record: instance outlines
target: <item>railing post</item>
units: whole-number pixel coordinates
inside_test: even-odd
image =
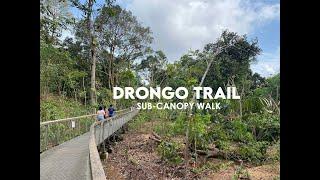
[[[49,149],[48,148],[48,125],[50,124],[46,125],[45,124],[46,129],[45,142],[46,142],[45,145],[45,150]]]
[[[80,119],[78,123],[79,125],[79,129],[78,127],[79,131],[79,136],[81,133],[81,120]]]
[[[104,122],[106,121],[103,121],[101,125],[102,131],[102,135],[103,149],[103,153],[107,152],[106,151],[105,149],[105,145],[104,132]]]
[[[57,140],[56,144],[58,145],[59,144],[60,132],[60,127],[61,126],[57,125],[57,130],[58,132],[56,136],[56,142]]]
[[[69,137],[70,139],[69,140],[73,138],[73,131],[72,124],[72,120],[69,120],[69,124],[68,122],[69,126]]]

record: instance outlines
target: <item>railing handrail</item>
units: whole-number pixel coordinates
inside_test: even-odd
[[[94,113],[96,114],[92,114],[80,116],[67,118],[61,119],[53,120],[42,122],[40,122],[40,126],[46,125],[49,124],[57,123],[71,120],[76,120],[89,117],[95,116],[98,114]],[[118,111],[114,111],[117,113],[125,111],[131,108],[126,108],[128,109],[123,109]]]
[[[89,117],[95,116],[97,114],[89,114],[91,115],[86,115],[74,117],[67,118],[55,120],[48,121],[42,122],[40,122],[40,126],[50,124],[62,122],[72,120],[76,120]]]
[[[95,121],[90,128],[89,147],[89,163],[90,167],[91,177],[93,180],[105,180],[106,178],[106,177],[100,158],[99,153],[97,149],[97,145],[95,139],[95,127],[97,124]]]
[[[131,108],[127,108],[129,109],[125,109],[117,112],[122,112],[130,109],[130,111],[118,115],[104,120],[99,123],[95,122],[91,125],[90,129],[89,146],[89,161],[91,172],[91,176],[93,180],[106,180],[106,176],[102,165],[97,147],[95,133],[96,128],[94,128],[98,125],[103,125],[103,123],[114,119],[133,112],[135,110]]]
[[[89,158],[87,162],[89,166],[89,171],[88,175],[90,175],[92,180],[106,180],[106,177],[97,147],[107,138],[113,133],[120,129],[122,125],[131,120],[133,116],[137,114],[137,109],[131,107],[129,108],[116,111],[116,113],[113,117],[109,117],[102,121],[91,121],[94,119],[90,118],[90,125],[88,120],[84,122],[89,125],[89,132],[85,131],[88,133],[89,138],[87,142],[88,152],[84,154]],[[51,124],[56,125],[56,123],[66,122],[68,123],[73,120],[76,120],[88,117],[93,117],[98,114],[91,114],[75,117],[73,117],[44,122],[40,123],[40,127],[46,128],[47,132]],[[78,121],[79,123],[78,127],[80,133],[80,123],[83,121]],[[107,123],[113,126],[107,127]],[[48,136],[48,132],[46,136]],[[40,149],[41,152],[41,146]]]

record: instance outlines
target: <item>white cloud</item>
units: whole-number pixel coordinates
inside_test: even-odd
[[[185,53],[190,49],[202,49],[206,43],[215,41],[224,29],[237,32],[240,34],[246,34],[252,32],[258,26],[274,19],[279,18],[280,4],[270,4],[256,3],[256,1],[234,0],[214,0],[210,1],[192,0],[181,0],[177,1],[167,0],[133,0],[127,4],[126,8],[132,11],[139,21],[145,25],[151,27],[155,40],[152,46],[156,49],[164,50],[170,61],[177,60],[184,53]]]
[[[262,55],[258,56],[258,62],[254,64],[251,65],[251,68],[253,71],[258,73],[264,77],[268,77],[280,72],[280,47],[279,45],[275,52],[271,53],[262,53]]]
[[[65,38],[69,37],[70,38],[75,38],[75,36],[73,32],[71,30],[67,29],[66,30],[62,30],[61,35],[59,38],[62,42]]]
[[[260,18],[259,16],[260,19],[271,20],[275,18],[279,18],[280,14],[280,4],[275,4],[273,5],[265,6],[261,9],[261,13],[259,14]]]

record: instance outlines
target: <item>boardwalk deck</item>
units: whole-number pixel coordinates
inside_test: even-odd
[[[122,127],[126,123],[134,117],[138,112],[138,110],[131,110],[115,116],[101,123],[96,123],[92,124],[90,131],[86,133],[61,144],[46,151],[40,154],[40,180],[78,180],[105,179],[105,175],[99,157],[96,147],[112,134]]]
[[[89,152],[89,145],[88,147],[89,139],[89,132],[68,141],[41,154],[40,157],[40,180],[72,180],[70,179],[78,180],[90,180],[91,176],[89,170],[89,160],[88,156]]]

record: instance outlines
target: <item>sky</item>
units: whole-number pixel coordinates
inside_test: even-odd
[[[132,12],[143,26],[149,26],[153,33],[154,40],[152,47],[156,50],[162,50],[166,55],[170,62],[176,61],[184,54],[188,52],[188,50],[203,49],[204,45],[210,42],[214,42],[220,35],[223,30],[227,29],[230,31],[236,32],[241,35],[246,34],[249,40],[257,38],[262,52],[257,58],[257,62],[251,65],[252,72],[256,72],[265,77],[273,75],[280,71],[280,4],[279,0],[262,0],[258,1],[252,0],[156,0],[117,0],[115,3]],[[101,4],[103,0],[98,1]]]

